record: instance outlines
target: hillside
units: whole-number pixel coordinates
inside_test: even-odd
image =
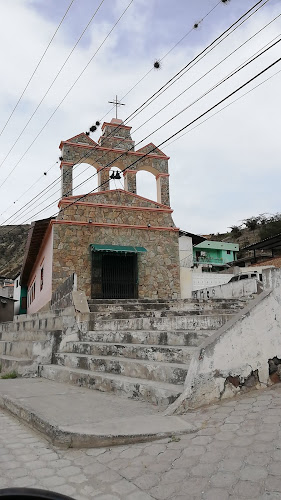
[[[8,278],[14,278],[20,272],[23,260],[25,247],[28,233],[29,225],[11,226],[0,226],[0,276]]]

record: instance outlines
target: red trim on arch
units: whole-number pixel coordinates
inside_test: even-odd
[[[56,224],[71,225],[85,226],[106,227],[117,228],[117,229],[121,228],[136,229],[150,231],[166,231],[179,232],[179,228],[171,227],[159,227],[157,226],[153,227],[141,226],[125,224],[102,223],[90,222],[75,221],[69,220],[52,220],[51,223],[52,225]]]

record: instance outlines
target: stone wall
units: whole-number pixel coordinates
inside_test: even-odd
[[[260,388],[273,384],[270,378],[269,365],[270,361],[276,358],[281,359],[281,270],[276,269],[267,274],[265,281],[267,290],[263,291],[255,300],[200,345],[192,358],[186,378],[184,391],[178,399],[169,409],[169,414],[178,413],[236,395],[252,387]]]
[[[72,273],[76,273],[78,278],[77,289],[84,291],[87,297],[91,297],[91,244],[105,244],[139,246],[144,246],[148,252],[138,255],[138,266],[139,298],[180,298],[178,239],[178,231],[145,229],[101,227],[89,225],[54,224],[53,284],[53,289],[57,287]]]

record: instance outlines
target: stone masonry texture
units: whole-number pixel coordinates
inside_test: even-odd
[[[188,413],[184,417],[190,422],[200,426],[200,430],[192,434],[147,443],[108,448],[72,450],[54,447],[41,436],[4,411],[0,410],[0,488],[11,487],[35,487],[66,494],[77,500],[88,500],[93,498],[97,500],[168,500],[248,500],[252,499],[271,500],[281,500],[281,389],[280,384],[262,391],[254,391],[238,398]]]
[[[148,251],[138,255],[138,288],[139,298],[180,298],[178,235],[178,230],[171,230],[174,226],[170,209],[161,207],[154,202],[140,198],[122,190],[115,190],[88,196],[83,203],[67,206],[62,199],[63,212],[58,215],[57,220],[61,220],[63,224],[54,224],[53,241],[53,290],[63,283],[72,273],[76,273],[78,278],[78,289],[84,291],[87,297],[91,297],[91,244],[105,244],[127,246],[142,246]],[[120,227],[102,226],[102,224],[120,224]],[[89,223],[89,220],[101,224],[99,227]],[[73,221],[87,223],[86,225],[72,224]],[[161,230],[152,229],[155,227],[164,228]],[[126,209],[127,205],[136,209]],[[145,228],[139,230],[138,225]],[[75,197],[69,200],[75,201]]]

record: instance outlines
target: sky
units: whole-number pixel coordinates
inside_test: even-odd
[[[2,72],[0,83],[0,224],[20,224],[57,214],[60,193],[59,142],[86,131],[97,120],[110,121],[115,112],[109,103],[117,94],[124,104],[117,112],[129,127],[138,149],[151,142],[158,145],[177,132],[280,57],[281,42],[212,91],[208,91],[260,50],[281,38],[281,0],[264,0],[258,5],[262,7],[197,63],[191,67],[169,88],[132,119],[131,114],[242,15],[255,4],[255,0],[232,0],[225,2],[212,0],[102,0],[74,0],[61,24],[57,29],[72,0],[14,0],[10,2],[0,0],[1,13],[0,24],[0,61]],[[243,219],[263,213],[272,214],[280,211],[280,96],[281,66],[280,62],[185,131],[159,148],[169,156],[170,192],[175,224],[184,230],[200,234],[226,232],[231,225],[240,225]],[[84,163],[74,170],[74,194],[83,194],[98,187],[94,168]],[[152,174],[140,171],[137,175],[137,194],[156,200],[156,183]],[[159,71],[153,68],[154,60],[161,60]],[[111,187],[122,188],[123,178]],[[90,136],[97,142],[100,129]],[[29,84],[30,79],[45,50],[44,56]],[[91,176],[90,180],[81,187],[77,185]],[[92,20],[81,38],[81,35],[93,15]]]

